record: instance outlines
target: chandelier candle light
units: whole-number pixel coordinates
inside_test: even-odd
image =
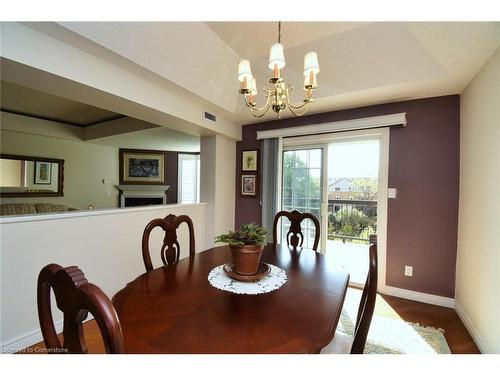
[[[305,55],[304,62],[304,83],[303,87],[306,92],[306,96],[302,103],[294,105],[289,101],[293,90],[293,85],[287,85],[281,77],[281,70],[286,66],[284,55],[283,45],[281,43],[281,22],[279,22],[278,29],[278,43],[273,44],[270,49],[269,62],[268,66],[273,72],[273,77],[268,81],[273,85],[270,89],[265,87],[266,103],[263,107],[257,108],[255,101],[255,97],[258,93],[255,79],[252,74],[249,60],[241,60],[238,64],[238,79],[241,83],[241,88],[239,91],[243,96],[246,106],[250,108],[251,112],[254,117],[263,117],[271,107],[280,119],[281,113],[287,107],[294,115],[299,116],[304,114],[308,111],[309,105],[314,100],[312,97],[313,90],[318,89],[317,80],[317,75],[320,71],[316,52],[310,52]]]

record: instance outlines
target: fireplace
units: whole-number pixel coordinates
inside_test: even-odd
[[[162,205],[166,204],[166,192],[170,186],[166,185],[119,185],[120,193],[120,207],[146,206],[147,205]]]

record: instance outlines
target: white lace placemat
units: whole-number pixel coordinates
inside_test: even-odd
[[[259,280],[252,282],[243,282],[235,280],[226,275],[223,269],[223,264],[212,269],[208,276],[208,280],[212,286],[219,289],[237,294],[250,294],[252,295],[266,293],[279,289],[287,280],[286,272],[280,268],[270,264],[268,264],[271,269],[270,273]]]

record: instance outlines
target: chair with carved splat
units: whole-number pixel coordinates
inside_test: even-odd
[[[337,331],[332,341],[326,347],[321,350],[321,354],[363,354],[368,334],[375,308],[377,292],[378,272],[377,247],[377,235],[371,235],[369,249],[369,268],[365,284],[359,304],[354,332],[354,339],[346,335],[341,332]]]
[[[317,250],[319,242],[320,236],[320,224],[318,219],[313,214],[309,213],[302,213],[296,210],[290,211],[281,211],[277,213],[274,220],[273,231],[273,243],[277,245],[277,230],[278,222],[281,217],[286,217],[290,222],[290,226],[289,230],[286,235],[287,245],[295,248],[303,246],[304,239],[304,235],[301,228],[301,222],[306,219],[310,219],[314,223],[315,227],[315,236],[314,243],[312,249]]]
[[[149,246],[149,241],[151,232],[154,228],[159,227],[163,229],[165,233],[162,247],[160,251],[161,259],[164,265],[175,263],[179,260],[180,254],[180,246],[177,237],[177,229],[182,223],[186,223],[188,225],[189,235],[189,256],[193,257],[195,253],[195,240],[193,223],[189,216],[184,215],[176,216],[171,214],[163,219],[161,218],[155,219],[148,223],[143,233],[142,242],[142,253],[145,266],[147,272],[153,270],[153,267],[150,255]]]
[[[97,286],[88,282],[83,272],[76,266],[72,266],[64,268],[56,264],[49,264],[42,269],[38,276],[37,291],[38,316],[43,337],[48,353],[87,353],[87,348],[84,337],[82,324],[90,312],[96,321],[100,330],[104,344],[107,353],[123,353],[124,349],[122,332],[119,320],[113,305],[104,292]],[[51,288],[54,292],[57,306],[64,314],[63,343],[59,341],[54,325],[51,308],[50,294]]]

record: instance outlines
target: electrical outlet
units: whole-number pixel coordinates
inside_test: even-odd
[[[413,271],[413,267],[411,266],[405,266],[405,276],[412,277]]]
[[[395,188],[388,188],[388,198],[393,198],[393,199],[397,198],[397,189]]]

